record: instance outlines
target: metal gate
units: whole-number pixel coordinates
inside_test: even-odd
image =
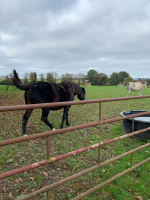
[[[94,103],[99,103],[99,120],[95,122],[80,125],[66,128],[57,130],[40,133],[23,137],[19,137],[7,140],[0,141],[0,146],[3,146],[13,144],[44,137],[46,138],[47,150],[47,159],[39,162],[16,169],[0,174],[0,180],[14,175],[46,165],[55,161],[61,160],[75,155],[84,152],[97,148],[98,152],[97,164],[94,166],[68,177],[51,184],[31,193],[26,195],[22,197],[18,197],[17,200],[21,200],[30,199],[42,193],[47,192],[47,199],[50,200],[50,190],[56,188],[56,187],[74,179],[85,174],[93,171],[112,162],[117,160],[130,154],[131,158],[130,167],[127,169],[107,180],[98,185],[93,187],[85,192],[73,198],[72,200],[76,200],[86,196],[91,193],[121,176],[129,172],[147,162],[150,161],[150,158],[147,159],[133,166],[132,165],[132,155],[133,153],[150,145],[150,142],[137,148],[129,151],[116,157],[110,159],[100,164],[100,152],[102,146],[128,137],[133,136],[146,131],[150,130],[150,127],[134,132],[133,133],[134,127],[134,118],[138,116],[147,115],[145,114],[150,114],[150,111],[138,114],[122,117],[105,120],[101,120],[101,103],[106,102],[126,100],[144,98],[149,98],[150,95],[146,95],[139,97],[128,97],[116,98],[102,99],[90,100],[78,101],[62,102],[56,103],[34,104],[26,105],[10,106],[6,106],[0,107],[0,112],[31,109],[60,106],[71,105],[87,104]],[[82,148],[65,154],[54,157],[49,157],[49,136],[59,134],[65,132],[76,130],[88,127],[93,127],[99,125],[121,120],[129,118],[133,118],[132,129],[132,133],[131,133],[115,138]]]

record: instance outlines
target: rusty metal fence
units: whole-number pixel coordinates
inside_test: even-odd
[[[73,101],[54,103],[36,104],[24,105],[10,106],[6,106],[0,107],[0,112],[12,111],[21,110],[41,108],[50,107],[70,105],[88,104],[95,103],[99,103],[99,120],[95,122],[66,128],[62,129],[35,134],[24,137],[19,137],[7,140],[0,141],[0,146],[4,146],[31,140],[38,138],[46,137],[47,151],[47,159],[16,169],[0,174],[0,180],[14,175],[46,165],[55,161],[58,161],[75,155],[84,152],[97,148],[98,152],[97,164],[92,167],[70,176],[59,181],[44,187],[38,190],[24,196],[16,198],[20,200],[30,199],[43,193],[47,192],[47,200],[51,199],[50,198],[50,190],[55,188],[65,183],[85,174],[93,171],[99,168],[115,161],[119,159],[128,155],[131,155],[130,167],[126,170],[99,184],[99,185],[95,186],[83,193],[79,195],[72,199],[73,200],[81,199],[91,193],[103,186],[111,182],[121,176],[129,172],[147,162],[150,161],[150,158],[147,159],[133,166],[132,165],[132,157],[133,153],[150,145],[150,143],[148,143],[139,147],[122,154],[116,157],[110,159],[104,162],[100,163],[100,152],[102,146],[128,137],[133,136],[146,131],[150,130],[150,127],[137,131],[133,132],[134,128],[134,118],[140,116],[150,114],[150,111],[123,117],[114,118],[106,120],[101,120],[101,103],[106,102],[126,100],[145,98],[150,98],[150,95],[144,95],[146,96],[134,97],[125,97],[119,98],[99,99],[91,100],[77,101]],[[123,120],[129,118],[133,118],[132,125],[132,133],[126,134],[119,137],[115,138],[82,148],[65,154],[54,157],[49,157],[49,136],[59,134],[65,132],[76,130],[88,127],[92,127],[112,122]]]

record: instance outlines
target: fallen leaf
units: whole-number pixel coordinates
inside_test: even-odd
[[[2,192],[6,193],[6,188],[4,188],[6,187],[2,188]]]
[[[142,200],[142,197],[140,196],[136,196],[135,195],[134,200]]]
[[[9,198],[13,198],[12,192],[9,193]]]
[[[47,172],[43,172],[43,175],[47,177],[48,175],[48,173]]]
[[[30,180],[34,181],[35,179],[35,177],[30,177]]]
[[[135,192],[133,193],[137,196],[139,196],[137,192]]]
[[[13,159],[10,159],[6,161],[8,162],[8,163],[13,161]]]

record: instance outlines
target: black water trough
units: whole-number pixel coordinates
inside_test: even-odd
[[[150,114],[146,115],[140,116],[139,117],[135,117],[134,120],[134,131],[137,131],[145,128],[150,127]],[[131,133],[132,131],[132,120],[133,118],[127,118],[129,119],[122,120],[122,132],[125,134]],[[145,131],[147,132],[144,132],[132,137],[132,138],[136,138],[141,140],[142,141],[147,141],[147,139],[150,139],[150,131]],[[130,115],[137,114],[144,112],[147,112],[143,110],[133,110],[131,111],[123,111],[120,113],[122,117]]]

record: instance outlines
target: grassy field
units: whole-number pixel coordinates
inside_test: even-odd
[[[56,162],[50,164],[46,166],[13,176],[0,181],[0,200],[14,199],[18,196],[27,194],[64,178],[93,166],[97,163],[97,148],[85,153],[85,152],[69,158]],[[133,200],[135,196],[141,196],[143,200],[150,200],[150,163],[147,163],[125,175],[119,178],[86,197],[87,200],[126,200]],[[63,135],[59,135],[51,136],[50,141],[50,156],[56,156],[110,139],[122,135],[122,122],[120,121],[94,127],[68,132]],[[128,168],[130,165],[130,155],[92,172],[58,187],[50,192],[50,199],[55,200],[70,199],[83,192],[95,186]],[[0,173],[4,172],[34,163],[46,159],[46,139],[42,138],[26,142],[0,147]],[[135,100],[102,103],[102,120],[120,117],[120,112],[126,110],[149,110],[150,104],[150,99],[137,99]],[[22,128],[22,117],[25,111],[16,111],[14,112],[8,112],[0,113],[0,140],[4,140],[21,136]],[[91,104],[72,106],[69,112],[69,121],[71,126],[98,121],[99,117],[99,104]],[[101,163],[118,155],[145,144],[139,140],[128,138],[105,146],[101,150]],[[93,86],[91,87],[85,87],[86,91],[86,99],[97,99],[121,97],[126,97],[126,88],[119,86]],[[0,86],[0,106],[9,105],[19,105],[24,104],[24,92],[17,89],[11,86],[6,95],[5,86]],[[27,132],[29,135],[50,130],[41,120],[41,109],[35,109],[30,118],[27,127]],[[150,149],[148,147],[133,154],[133,165],[149,157],[150,155]],[[56,128],[59,129],[63,110],[50,112],[49,119]],[[142,95],[150,95],[150,87],[142,91]],[[39,199],[46,200],[46,193],[33,199]],[[138,92],[131,92],[128,96],[136,96]]]

